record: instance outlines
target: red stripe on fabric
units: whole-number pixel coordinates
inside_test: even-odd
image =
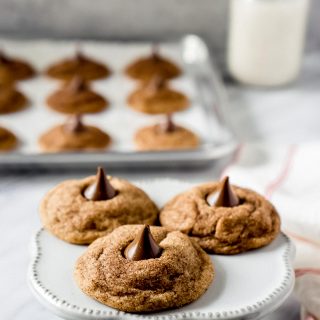
[[[270,199],[273,194],[279,189],[284,182],[288,176],[291,168],[294,157],[297,151],[297,145],[292,145],[289,149],[285,160],[283,168],[280,173],[278,177],[273,181],[267,185],[265,193],[266,198]],[[224,177],[229,169],[231,167],[237,163],[240,158],[241,152],[244,146],[243,144],[239,144],[239,145],[233,156],[231,160],[224,168],[221,172],[220,179]],[[320,249],[320,244],[319,244],[294,233],[286,231],[289,236],[298,240],[314,246]]]
[[[294,145],[289,148],[288,153],[285,160],[284,165],[279,175],[275,178],[276,179],[269,184],[268,184],[265,190],[265,198],[270,199],[277,189],[279,189],[289,174],[295,153],[296,153],[297,147]]]
[[[320,249],[320,244],[304,237],[294,233],[290,231],[288,231],[284,232],[292,238],[294,238],[300,241],[307,243],[307,244],[315,246],[318,249]]]
[[[280,173],[278,177],[268,185],[265,190],[265,195],[267,199],[270,199],[275,192],[281,187],[288,176],[293,162],[294,156],[297,150],[297,146],[294,145],[289,148],[287,156],[285,160],[283,168]],[[300,277],[306,274],[311,274],[320,275],[320,269],[312,268],[306,268],[302,269],[296,269],[295,272],[296,277]],[[294,233],[290,232],[286,232],[289,236],[303,242],[316,247],[318,249],[320,248],[319,244]],[[309,314],[309,319],[313,319],[316,320],[316,318],[312,318],[313,316]]]
[[[298,277],[302,276],[306,274],[310,274],[319,275],[320,277],[320,269],[312,268],[297,268],[299,269],[295,269],[295,273],[296,277]]]

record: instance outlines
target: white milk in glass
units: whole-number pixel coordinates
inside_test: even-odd
[[[229,72],[234,78],[240,82],[253,85],[270,86],[282,85],[293,81],[299,73],[304,44],[305,33],[309,4],[309,0],[231,0],[230,7],[230,18],[228,52],[227,60]]]

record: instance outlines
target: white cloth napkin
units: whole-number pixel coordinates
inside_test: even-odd
[[[288,234],[296,244],[297,251],[295,265],[297,278],[295,291],[303,306],[306,311],[302,313],[302,319],[320,319],[320,143],[310,143],[296,146],[289,146],[265,144],[254,144],[244,145],[240,147],[233,160],[222,172],[222,176],[229,175],[231,183],[252,189],[264,195],[275,205],[281,216],[282,222],[282,230]]]

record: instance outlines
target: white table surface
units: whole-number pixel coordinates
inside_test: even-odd
[[[0,264],[0,294],[1,308],[0,319],[6,320],[43,319],[51,320],[58,319],[38,303],[32,295],[26,283],[26,274],[29,258],[28,246],[31,234],[40,227],[37,209],[40,201],[45,192],[59,182],[71,177],[73,178],[86,176],[88,172],[61,172],[0,172],[0,213],[2,218],[1,225]],[[302,75],[298,82],[291,86],[275,90],[252,89],[233,85],[228,86],[230,101],[228,112],[230,120],[239,138],[244,141],[267,141],[281,143],[301,143],[305,141],[316,140],[320,138],[320,54],[312,54],[305,58]],[[196,182],[200,182],[217,178],[220,170],[228,160],[224,159],[211,167],[197,170],[161,171],[161,176],[167,176]],[[279,310],[266,318],[270,320],[298,320],[299,307],[294,299],[290,298]],[[159,176],[159,172],[153,171],[143,173],[135,170],[128,172],[109,172],[132,180],[149,179]]]

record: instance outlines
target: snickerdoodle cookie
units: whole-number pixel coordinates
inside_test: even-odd
[[[177,77],[182,73],[180,68],[174,63],[167,58],[160,55],[158,48],[155,44],[152,49],[152,52],[150,56],[140,58],[132,63],[127,67],[125,71],[128,76],[134,79],[146,82],[150,81],[154,76],[159,76],[165,79],[171,79]]]
[[[7,85],[1,85],[0,83],[0,114],[6,114],[16,112],[24,109],[27,105],[28,104],[27,99],[24,94],[17,90],[15,88],[13,84]]]
[[[13,86],[15,82],[15,78],[14,77],[8,68],[4,68],[0,66],[0,87]]]
[[[127,100],[129,106],[135,110],[141,112],[149,114],[163,114],[176,112],[185,110],[189,105],[189,99],[182,93],[178,91],[172,89],[163,78],[156,77],[152,79],[149,83],[143,84],[136,90],[130,94]]]
[[[198,136],[190,130],[181,126],[175,125],[172,120],[170,114],[167,117],[166,123],[162,124],[158,124],[142,128],[137,131],[134,137],[134,142],[138,150],[143,151],[177,150],[188,149],[193,149],[198,147],[200,143]]]
[[[5,55],[3,51],[0,51],[0,76],[7,77],[8,74],[10,74],[12,79],[7,78],[10,83],[13,78],[14,81],[25,80],[30,78],[34,76],[35,75],[35,71],[31,65],[27,62],[16,58],[12,58],[6,55]],[[3,78],[0,82],[4,83],[4,79]]]
[[[166,204],[160,214],[160,221],[162,225],[172,230],[179,230],[187,234],[198,242],[203,249],[210,253],[227,254],[235,254],[264,246],[268,244],[275,239],[280,230],[280,219],[276,210],[272,204],[262,196],[251,190],[235,186],[230,187],[228,178],[225,178],[221,183],[209,183],[201,185],[178,195]]]
[[[9,130],[5,128],[0,126],[0,152],[5,152],[10,151],[16,148],[18,141],[17,137]]]
[[[47,103],[50,108],[56,111],[63,113],[71,114],[94,113],[100,112],[104,110],[108,105],[106,99],[97,93],[91,90],[89,84],[85,82],[83,78],[76,76],[69,82],[64,85],[59,89],[50,95],[47,99]]]
[[[147,312],[180,307],[196,300],[207,290],[213,279],[214,275],[213,265],[210,258],[195,241],[178,231],[170,231],[161,227],[151,227],[139,225],[126,225],[116,229],[110,234],[95,241],[77,261],[75,269],[75,279],[80,288],[89,296],[111,307],[128,312]]]
[[[119,226],[126,224],[134,224],[141,223],[154,224],[157,218],[158,210],[156,206],[144,191],[133,185],[126,180],[114,177],[106,177],[102,169],[100,167],[96,176],[92,176],[81,180],[70,180],[63,182],[47,193],[41,203],[40,210],[40,214],[43,225],[46,229],[59,238],[68,242],[78,244],[86,244],[90,243],[96,239],[109,233]]]
[[[74,57],[68,58],[58,62],[52,65],[46,70],[46,74],[51,77],[63,80],[69,80],[75,76],[79,76],[84,79],[88,81],[105,78],[109,76],[111,73],[110,69],[105,65],[93,59],[86,56],[83,52],[77,51]]]
[[[41,135],[38,142],[42,151],[47,152],[57,152],[80,151],[97,151],[106,149],[111,143],[112,139],[108,134],[97,127],[83,124],[80,115],[72,115],[65,124],[56,126]]]

